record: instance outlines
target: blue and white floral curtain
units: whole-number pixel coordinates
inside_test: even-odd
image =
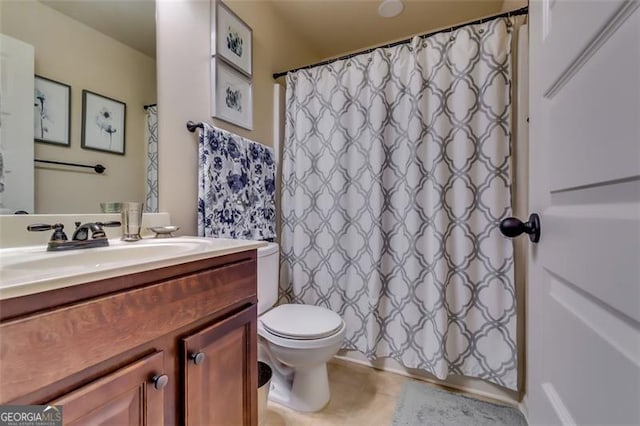
[[[220,237],[237,239],[270,240],[275,239],[275,166],[273,149],[258,143],[204,123],[204,127],[199,136],[199,162],[198,221],[198,235],[206,237]]]
[[[517,385],[516,307],[512,242],[499,235],[498,222],[511,214],[511,45],[513,18],[503,18],[391,47],[287,75],[286,128],[283,162],[281,292],[284,300],[327,307],[339,313],[347,324],[346,349],[360,351],[370,359],[389,357],[407,367],[427,370],[442,380],[449,374],[476,376],[515,390]]]
[[[158,127],[157,106],[153,106],[148,106],[146,110],[146,122],[145,133],[147,145],[146,168],[146,187],[145,212],[158,212],[158,140],[157,131]]]

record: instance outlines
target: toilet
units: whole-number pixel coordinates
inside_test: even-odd
[[[310,412],[317,411],[323,408],[329,400],[330,394],[326,363],[338,352],[345,337],[346,326],[340,315],[328,309],[311,305],[287,304],[274,307],[278,297],[279,245],[270,242],[267,246],[258,249],[257,285],[258,299],[258,359],[267,363],[273,369],[272,388],[269,393],[269,399],[297,411]]]

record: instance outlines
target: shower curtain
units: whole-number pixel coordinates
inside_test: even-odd
[[[158,153],[157,144],[158,146],[157,129],[158,125],[157,118],[157,106],[153,105],[147,107],[145,134],[147,143],[146,172],[146,189],[145,212],[158,212]]]
[[[370,359],[389,357],[410,368],[424,369],[443,380],[449,373],[478,377],[512,389],[517,387],[516,314],[512,242],[501,236],[497,224],[511,213],[511,41],[514,18],[502,18],[425,38],[414,38],[410,43],[377,50],[348,59],[288,74],[287,80],[285,141],[283,153],[281,301],[319,305],[337,311],[346,321],[347,334],[343,347],[364,353]]]

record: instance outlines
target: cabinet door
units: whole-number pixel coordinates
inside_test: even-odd
[[[183,340],[183,360],[186,373],[184,387],[186,425],[242,425],[249,426],[257,424],[257,338],[256,330],[257,309],[254,305]]]
[[[168,377],[163,375],[163,353],[159,352],[131,364],[49,403],[51,405],[62,405],[63,421],[64,425],[116,425],[120,426],[137,425],[161,425],[164,421],[164,388]]]

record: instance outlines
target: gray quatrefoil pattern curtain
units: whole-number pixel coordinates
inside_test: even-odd
[[[511,43],[513,18],[502,18],[393,47],[289,74],[287,79],[285,144],[283,158],[281,297],[283,301],[319,305],[341,314],[347,325],[346,349],[361,351],[370,359],[389,357],[407,367],[423,369],[443,380],[449,374],[475,376],[515,390],[517,383],[516,316],[512,242],[501,236],[497,224],[511,213]]]
[[[145,212],[158,212],[158,123],[157,106],[154,105],[147,108],[145,133],[147,145],[146,168],[146,183]]]

